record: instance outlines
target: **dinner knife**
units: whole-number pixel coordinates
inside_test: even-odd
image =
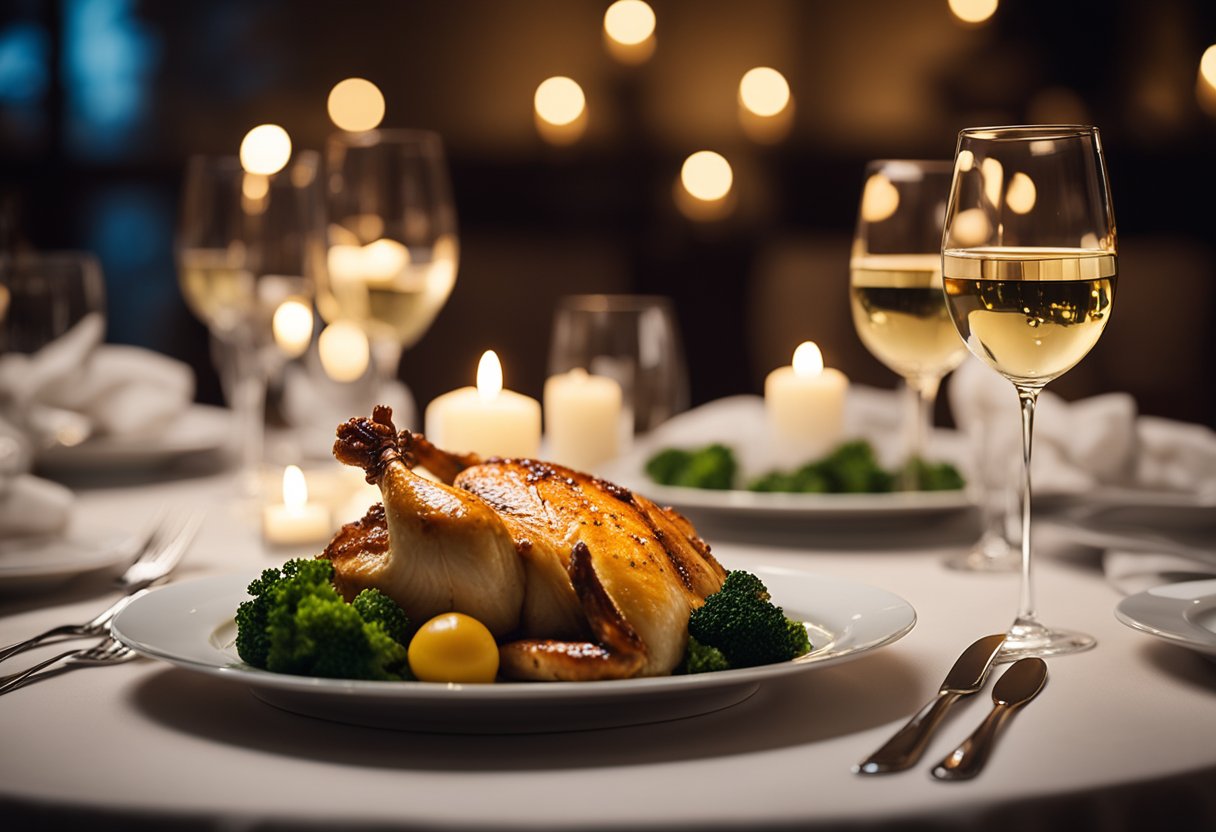
[[[931,770],[934,778],[950,781],[972,779],[983,768],[1002,724],[1019,708],[1035,698],[1045,685],[1047,677],[1046,663],[1041,658],[1026,658],[1018,661],[1009,667],[994,686],[992,696],[994,707],[977,729]]]
[[[961,697],[975,693],[981,689],[1005,640],[1005,634],[996,634],[980,638],[968,647],[956,661],[944,680],[936,697],[919,710],[898,732],[879,749],[853,768],[854,773],[870,775],[896,772],[908,769],[919,760],[933,731],[950,707]]]

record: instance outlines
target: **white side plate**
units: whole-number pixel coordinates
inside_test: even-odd
[[[1116,607],[1116,617],[1128,626],[1170,642],[1216,657],[1216,578],[1161,586],[1124,598]]]

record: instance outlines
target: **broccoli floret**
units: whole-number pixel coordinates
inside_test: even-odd
[[[360,592],[351,603],[353,607],[366,623],[378,622],[389,636],[402,645],[408,647],[410,632],[410,623],[404,611],[391,599],[377,589],[369,588]]]
[[[940,462],[934,463],[918,458],[912,458],[906,465],[906,472],[918,490],[927,491],[959,490],[964,487],[965,481],[955,466],[947,462]]]
[[[809,645],[805,628],[787,618],[782,609],[771,602],[767,589],[757,576],[743,571],[731,571],[727,576],[721,589],[706,598],[704,605],[692,612],[689,623],[690,636],[701,644],[714,647],[721,651],[730,667],[747,667],[786,661],[808,651]]]
[[[717,648],[703,644],[690,636],[687,645],[684,657],[675,673],[682,674],[692,674],[730,669],[730,666],[722,652]]]
[[[325,559],[299,559],[287,562],[280,570],[266,570],[248,589],[256,597],[239,605],[237,613],[237,652],[246,663],[276,672],[353,679],[401,679],[407,648],[397,639],[409,630],[404,613],[384,595],[370,593],[357,605],[347,603],[332,586],[333,565]]]
[[[831,484],[830,491],[842,493],[878,493],[892,490],[893,477],[879,465],[872,446],[866,440],[856,440],[851,442],[844,443],[819,463],[820,470]]]
[[[666,449],[655,454],[648,461],[645,467],[648,474],[657,484],[706,489],[727,490],[733,487],[738,466],[732,450],[724,445],[716,443],[694,450]]]

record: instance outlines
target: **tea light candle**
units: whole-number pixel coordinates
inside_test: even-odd
[[[622,392],[620,384],[612,378],[590,374],[580,367],[568,372],[552,376],[545,382],[543,400],[544,420],[550,455],[554,461],[576,469],[589,470],[618,454],[618,437],[622,431]]]
[[[821,452],[829,449],[839,442],[842,436],[844,402],[848,387],[848,378],[838,370],[824,367],[822,354],[816,343],[807,341],[799,345],[793,356],[792,366],[778,367],[767,376],[765,384],[765,403],[770,421],[779,440],[799,446],[799,450]]]
[[[263,535],[268,542],[278,545],[299,545],[326,541],[331,533],[331,523],[329,511],[324,505],[309,502],[306,480],[300,468],[290,464],[284,471],[282,489],[283,503],[267,505],[263,511]]]
[[[477,373],[477,387],[465,387],[443,394],[432,401],[425,410],[425,434],[437,446],[455,452],[472,452],[482,456],[535,457],[539,449],[541,430],[541,405],[534,399],[504,388],[501,363],[493,350],[482,354]]]

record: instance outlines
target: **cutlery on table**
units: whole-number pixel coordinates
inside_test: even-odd
[[[70,650],[39,663],[21,672],[0,678],[0,696],[22,686],[56,675],[73,667],[93,666],[120,663],[139,657],[134,650],[122,644],[112,637],[107,637],[93,647]],[[52,665],[61,662],[63,667],[48,669]]]
[[[1013,663],[995,684],[992,695],[994,707],[974,732],[932,769],[933,776],[940,780],[963,780],[972,778],[980,772],[989,756],[1000,727],[1018,709],[1035,698],[1045,685],[1047,677],[1046,663],[1041,658],[1026,658]]]
[[[911,767],[919,760],[933,731],[950,707],[961,697],[975,693],[981,689],[1005,640],[1004,633],[980,638],[968,647],[956,661],[944,680],[936,697],[919,710],[898,732],[879,749],[853,768],[854,773],[871,775],[901,771]]]
[[[165,579],[176,566],[194,538],[201,523],[201,514],[192,513],[187,516],[161,520],[156,524],[144,543],[138,556],[116,581],[124,593],[116,602],[91,620],[82,624],[70,624],[58,626],[25,640],[0,649],[0,661],[43,644],[74,638],[108,635],[110,623],[117,614],[136,594]]]

